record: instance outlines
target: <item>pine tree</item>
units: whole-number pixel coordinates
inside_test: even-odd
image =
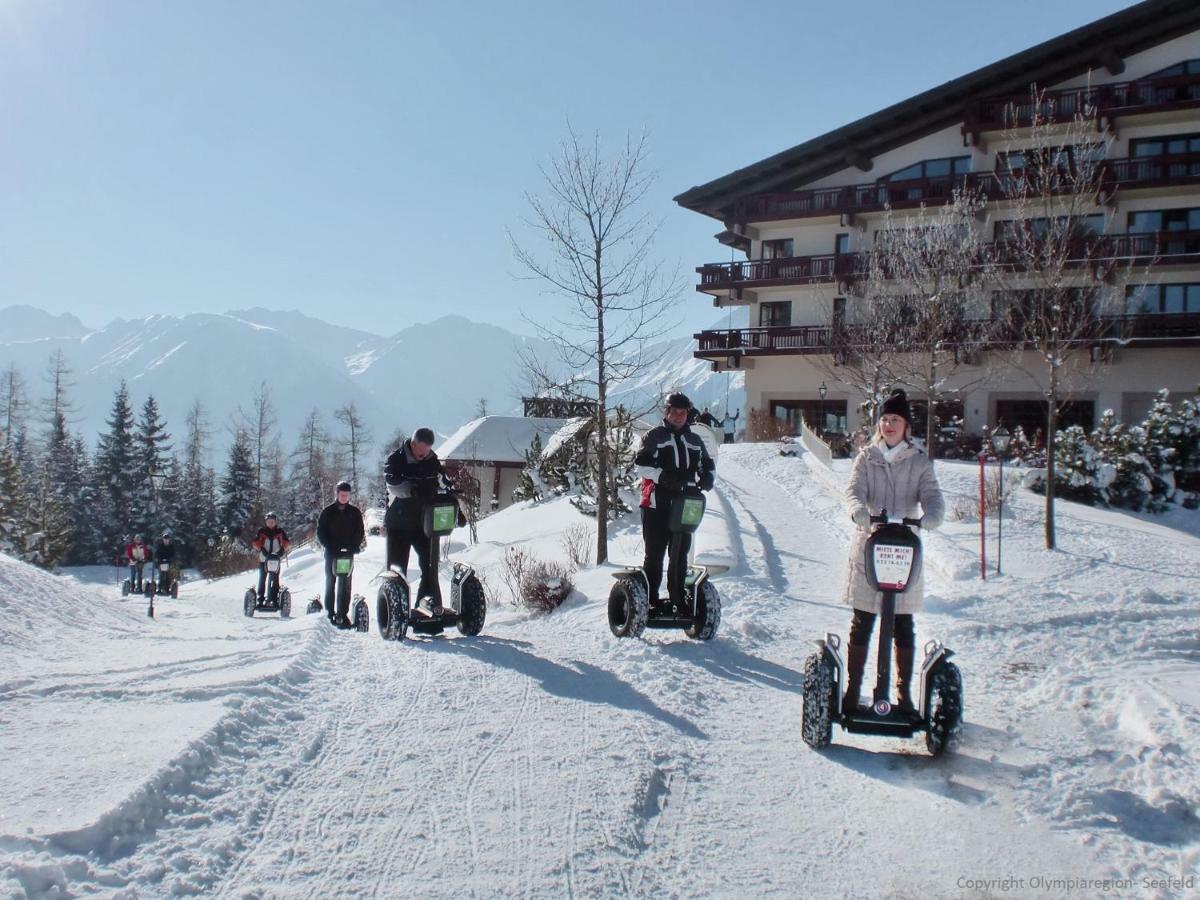
[[[225,474],[221,481],[221,507],[219,524],[223,534],[235,537],[242,536],[246,526],[253,516],[256,496],[254,455],[250,439],[245,431],[239,430],[231,447]]]
[[[42,542],[43,552],[42,564],[49,567],[65,564],[79,557],[75,547],[77,537],[75,523],[83,487],[80,461],[76,457],[76,444],[67,431],[65,416],[61,406],[52,415],[52,421],[43,454],[39,501],[36,505],[39,519],[38,530],[43,536]]]
[[[119,546],[137,530],[133,504],[139,488],[138,477],[140,467],[135,445],[134,419],[126,383],[122,381],[114,397],[112,410],[106,422],[109,430],[100,436],[95,461],[95,476],[100,487],[98,505],[100,540],[107,553]]]
[[[11,442],[0,439],[0,552],[15,557],[21,557],[24,545],[24,525],[26,502],[21,486],[22,480],[13,452]]]
[[[288,497],[285,506],[288,526],[296,536],[312,532],[315,527],[317,519],[333,484],[323,447],[329,438],[321,426],[318,410],[312,409],[306,421],[296,448],[291,457],[291,462]]]
[[[138,529],[148,536],[159,532],[166,524],[164,511],[175,503],[170,493],[171,487],[168,483],[168,469],[171,456],[170,436],[160,416],[155,398],[151,394],[144,403],[138,423],[135,441],[137,464],[137,495],[135,501],[135,515]]]
[[[201,403],[197,399],[189,412],[187,420],[187,432],[172,521],[177,543],[180,547],[180,564],[186,566],[206,563],[210,554],[210,540],[215,542],[220,532],[215,494],[215,474],[205,463],[209,435]]]

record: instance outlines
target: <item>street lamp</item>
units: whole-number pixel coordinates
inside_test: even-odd
[[[152,469],[148,474],[148,479],[150,482],[152,493],[151,499],[149,505],[149,510],[152,514],[156,514],[158,509],[157,495],[159,490],[166,481],[167,476]]]
[[[829,389],[823,380],[818,389],[818,393],[820,398],[819,415],[819,420],[820,432],[823,436],[825,422],[824,418],[823,405]]]
[[[998,539],[997,562],[997,575],[1001,574],[1002,538],[1003,494],[1003,464],[1005,455],[1011,441],[1011,433],[1001,424],[992,432],[991,439],[992,446],[999,458],[998,512]]]

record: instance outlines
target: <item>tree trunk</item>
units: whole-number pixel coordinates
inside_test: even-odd
[[[596,565],[604,564],[608,558],[607,522],[609,507],[609,450],[607,440],[607,384],[604,313],[603,298],[598,289],[596,298],[597,354],[597,461],[599,476],[596,481],[598,487],[597,506],[597,542]],[[595,273],[597,286],[603,284],[601,266],[602,247],[600,241],[595,242]]]
[[[1046,438],[1047,470],[1045,498],[1045,539],[1046,549],[1055,549],[1055,514],[1054,510],[1055,490],[1055,452],[1057,416],[1057,379],[1055,369],[1050,370],[1050,387],[1048,399],[1047,429]]]

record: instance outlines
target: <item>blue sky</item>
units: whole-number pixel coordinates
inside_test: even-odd
[[[681,331],[704,327],[720,316],[694,289],[694,266],[729,256],[712,238],[719,223],[673,205],[671,196],[988,63],[1132,4],[1118,0],[1009,0],[1002,4],[860,0],[852,3],[574,2],[461,3],[127,0],[0,0],[0,307],[24,302],[98,326],[114,318],[259,306],[292,310],[383,334],[451,312],[529,333],[520,315],[544,316],[554,302],[518,274],[504,229],[521,225],[524,191],[540,191],[538,167],[565,134],[566,122],[615,146],[630,131],[648,130],[657,183],[647,202],[664,222],[657,253],[684,273]]]

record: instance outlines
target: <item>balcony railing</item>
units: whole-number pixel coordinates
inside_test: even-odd
[[[699,291],[740,287],[755,288],[779,285],[807,284],[854,278],[860,273],[861,259],[859,254],[838,254],[788,257],[766,260],[707,264],[696,269],[700,276]]]
[[[1188,74],[1078,88],[1045,91],[1036,102],[1030,93],[983,99],[966,113],[964,131],[971,132],[1029,126],[1035,114],[1061,122],[1079,115],[1090,117],[1161,111],[1200,105],[1200,74]]]
[[[694,355],[699,358],[717,359],[736,355],[759,356],[828,354],[836,347],[851,352],[864,335],[860,325],[831,326],[790,326],[701,331],[693,336],[699,345]],[[1104,340],[1135,344],[1144,340],[1163,344],[1190,343],[1200,340],[1200,312],[1103,317],[1102,333],[1080,341],[1089,344]],[[977,349],[997,349],[1010,348],[1022,340],[1021,335],[1012,333],[1007,324],[994,320],[965,323],[968,329],[978,334],[991,325],[996,326],[992,338]]]
[[[740,224],[822,216],[880,212],[889,207],[894,209],[915,208],[924,203],[945,203],[952,199],[954,190],[964,186],[979,190],[992,199],[1004,196],[1003,186],[995,172],[980,172],[959,175],[755,195],[738,202],[734,209],[734,221]],[[1118,158],[1104,161],[1104,181],[1111,187],[1139,188],[1200,183],[1200,152],[1149,157]]]

